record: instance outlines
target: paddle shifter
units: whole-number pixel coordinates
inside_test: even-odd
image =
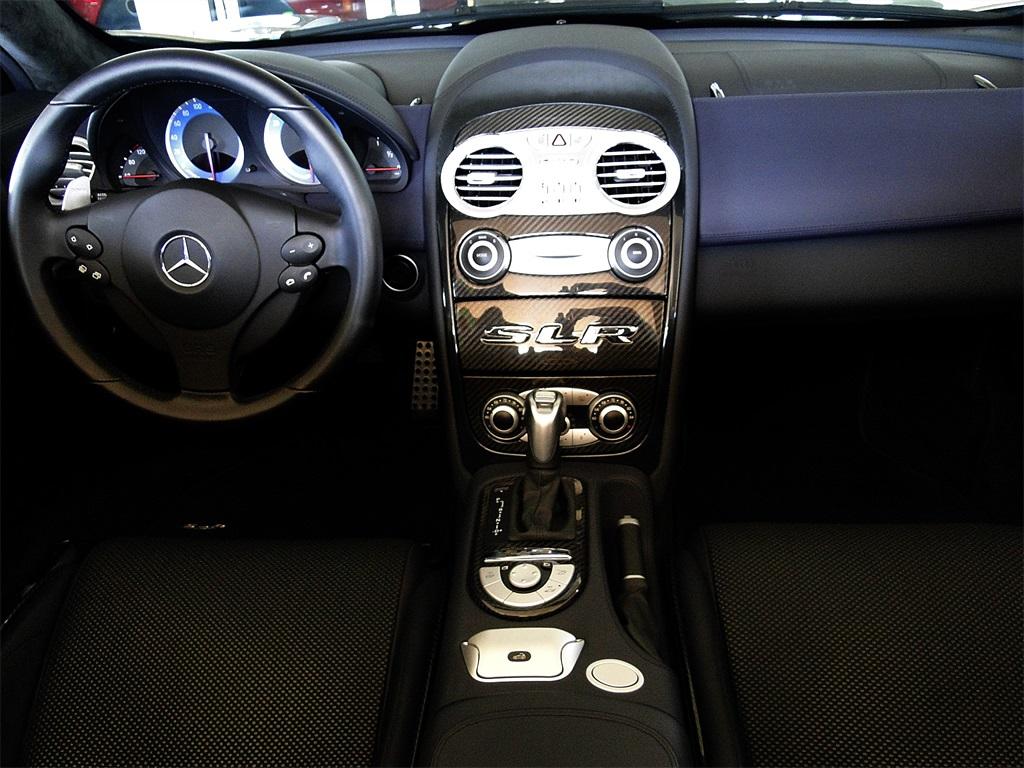
[[[525,472],[517,477],[498,482],[489,489],[475,550],[480,560],[478,587],[484,602],[491,610],[504,615],[539,615],[556,609],[570,600],[580,587],[584,552],[584,497],[582,484],[578,479],[561,476],[559,457],[559,439],[565,424],[565,403],[562,393],[538,388],[525,397],[525,420],[528,443]]]

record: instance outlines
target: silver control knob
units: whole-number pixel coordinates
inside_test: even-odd
[[[489,284],[499,281],[508,271],[511,259],[511,252],[509,244],[502,234],[496,231],[480,229],[467,234],[460,242],[457,249],[457,259],[460,270],[467,279],[478,284]]]
[[[513,394],[501,394],[490,399],[484,407],[483,414],[484,426],[491,437],[502,442],[509,442],[519,439],[525,430],[523,416],[525,406],[522,398]]]
[[[623,229],[616,233],[610,242],[608,252],[609,266],[618,277],[629,282],[639,282],[647,279],[657,272],[661,264],[664,250],[660,237],[650,228],[633,226]]]
[[[604,441],[616,442],[626,439],[633,431],[636,420],[636,408],[632,401],[624,395],[618,394],[611,394],[601,396],[593,401],[589,407],[590,425],[593,432]]]

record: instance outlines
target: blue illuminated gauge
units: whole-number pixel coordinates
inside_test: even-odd
[[[186,178],[208,179],[219,182],[231,182],[241,173],[244,163],[244,150],[238,134],[227,120],[215,109],[200,99],[193,98],[180,105],[172,114],[167,124],[165,135],[166,150],[175,169]]]
[[[275,169],[286,179],[297,184],[314,185],[319,183],[309,161],[303,144],[295,131],[278,115],[271,113],[266,120],[264,131],[264,145],[268,158]],[[334,118],[322,106],[310,98],[311,103],[323,114],[340,134],[341,130]]]

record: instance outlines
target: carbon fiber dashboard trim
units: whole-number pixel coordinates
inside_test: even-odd
[[[625,453],[635,449],[642,443],[649,432],[656,401],[657,379],[655,375],[640,376],[510,377],[466,376],[463,380],[466,407],[470,416],[470,427],[477,442],[491,452],[512,456],[525,456],[525,444],[521,442],[503,443],[492,438],[487,432],[480,415],[486,402],[499,393],[516,393],[540,387],[576,387],[597,392],[601,395],[615,393],[625,394],[635,403],[637,414],[637,421],[633,431],[627,439],[617,443],[599,442],[583,446],[559,448],[563,456],[589,456]],[[586,426],[581,419],[580,423],[573,422],[573,427]]]
[[[484,115],[468,122],[458,134],[455,144],[475,135],[558,125],[603,128],[615,130],[637,130],[649,132],[665,142],[667,136],[661,126],[648,116],[636,111],[604,105],[559,102],[516,107]]]
[[[662,296],[666,295],[672,260],[667,260],[655,275],[643,282],[629,283],[618,278],[611,272],[573,277],[544,277],[510,274],[494,284],[483,286],[468,281],[459,270],[452,250],[450,268],[454,297],[458,299],[492,297],[574,295],[588,294],[610,296]],[[509,239],[538,233],[589,234],[610,237],[619,230],[631,226],[644,226],[656,231],[667,248],[671,240],[671,210],[668,206],[652,214],[637,217],[618,213],[565,217],[499,216],[486,221],[486,228],[496,230]],[[452,211],[450,230],[450,243],[458,243],[466,233],[482,227],[479,220]]]
[[[519,373],[534,372],[584,373],[590,371],[654,371],[658,367],[663,333],[664,303],[661,299],[614,299],[575,296],[531,300],[519,299],[458,302],[455,307],[457,341],[463,371]]]

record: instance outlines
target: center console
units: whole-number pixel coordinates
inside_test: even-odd
[[[657,38],[639,29],[568,25],[493,33],[473,39],[451,62],[433,103],[426,156],[428,221],[436,236],[432,275],[439,313],[439,355],[464,495],[454,578],[417,760],[431,765],[679,765],[692,761],[680,685],[660,610],[658,472],[671,448],[673,404],[678,389],[683,329],[694,275],[696,162],[692,107],[679,66]]]
[[[465,395],[466,419],[477,444],[490,453],[525,454],[524,396],[537,387],[558,389],[568,405],[560,446],[568,455],[606,455],[627,453],[643,443],[649,432],[671,314],[667,303],[676,263],[672,242],[682,167],[661,126],[654,119],[632,110],[603,105],[560,103],[510,108],[472,120],[461,129],[441,169],[440,184],[446,206],[445,281],[451,299],[452,330],[459,383]]]

